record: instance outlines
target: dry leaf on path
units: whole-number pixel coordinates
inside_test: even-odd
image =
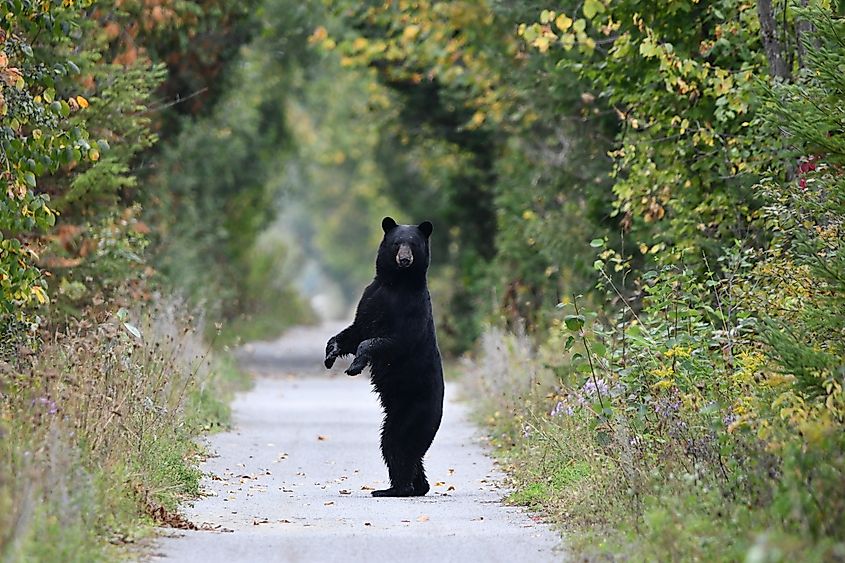
[[[419,522],[428,522],[429,520],[429,516],[427,515],[422,515],[417,518],[418,523]]]

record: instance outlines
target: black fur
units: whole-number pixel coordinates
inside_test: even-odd
[[[423,496],[430,490],[423,467],[423,457],[430,446],[441,422],[444,390],[441,359],[437,343],[426,276],[430,258],[429,238],[432,231],[431,223],[425,222],[419,225],[397,225],[392,218],[386,217],[381,224],[385,233],[377,255],[375,280],[365,289],[358,306],[353,324],[328,340],[325,363],[328,369],[338,357],[353,354],[355,358],[345,373],[355,376],[370,364],[372,383],[379,396],[385,414],[381,435],[382,454],[388,467],[391,485],[389,489],[373,491],[373,496]]]

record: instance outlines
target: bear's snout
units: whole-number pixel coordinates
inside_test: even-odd
[[[398,251],[396,255],[396,261],[399,267],[403,268],[408,267],[412,265],[414,260],[413,253],[410,247],[407,243],[402,243],[399,247]]]

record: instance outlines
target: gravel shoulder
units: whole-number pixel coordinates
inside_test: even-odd
[[[154,550],[153,559],[186,562],[282,561],[286,562],[361,561],[559,561],[565,559],[558,534],[520,509],[503,505],[502,475],[495,467],[476,428],[470,423],[466,406],[457,400],[458,388],[447,383],[443,424],[425,461],[432,490],[425,498],[371,498],[369,490],[388,487],[387,474],[377,444],[382,412],[365,376],[349,377],[342,374],[344,361],[331,372],[319,371],[323,343],[339,326],[326,326],[307,329],[296,329],[275,343],[256,344],[246,350],[242,359],[259,374],[253,389],[238,396],[233,405],[234,430],[208,437],[208,450],[214,453],[201,467],[207,474],[202,486],[207,495],[185,508],[185,515],[204,531],[165,530]]]

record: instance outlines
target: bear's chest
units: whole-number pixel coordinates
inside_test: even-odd
[[[370,321],[374,327],[392,333],[415,330],[419,330],[426,325],[430,316],[430,301],[427,293],[416,292],[386,287],[374,293],[367,308],[371,315]]]

